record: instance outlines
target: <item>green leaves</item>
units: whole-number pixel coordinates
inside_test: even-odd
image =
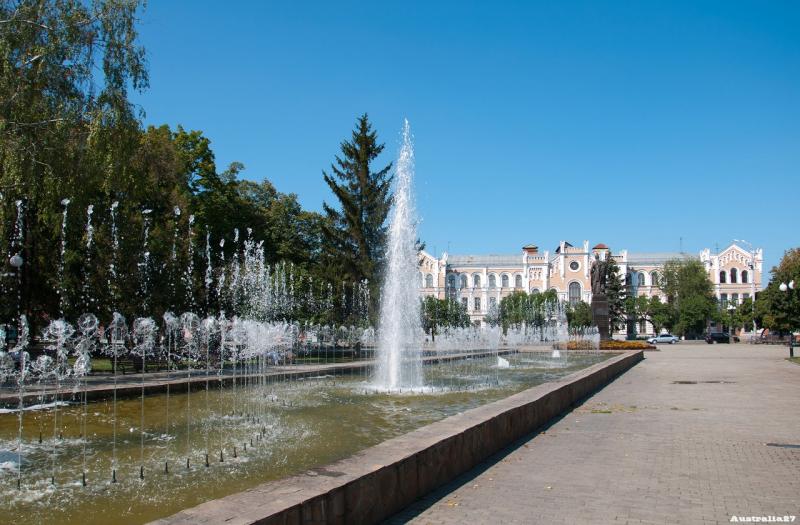
[[[326,259],[330,277],[356,282],[369,281],[372,292],[371,314],[373,319],[377,312],[378,288],[380,281],[379,269],[384,255],[386,231],[385,224],[391,204],[390,186],[392,178],[389,174],[392,163],[377,171],[372,171],[372,163],[384,149],[384,145],[377,142],[377,133],[373,130],[365,113],[358,120],[350,141],[341,142],[341,156],[337,156],[329,174],[323,171],[323,177],[338,202],[338,207],[322,204],[327,219],[322,223],[322,232],[328,253]]]
[[[426,296],[422,301],[421,313],[423,329],[435,339],[435,336],[440,333],[442,329],[453,327],[464,327],[469,326],[470,320],[465,307],[459,302],[453,299],[443,299],[441,300],[431,296]]]

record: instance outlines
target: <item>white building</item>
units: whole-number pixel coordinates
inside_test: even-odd
[[[520,253],[505,255],[450,255],[445,253],[438,259],[423,251],[420,255],[420,294],[442,299],[449,295],[464,304],[473,322],[481,325],[487,312],[505,296],[517,290],[533,293],[553,289],[562,300],[574,303],[580,300],[591,303],[590,267],[595,257],[613,257],[620,269],[621,276],[634,294],[650,296],[657,295],[666,300],[658,285],[658,277],[667,260],[692,258],[702,261],[714,286],[714,292],[721,305],[738,304],[762,288],[763,251],[759,249],[749,251],[734,243],[717,254],[706,249],[696,255],[674,252],[631,252],[624,250],[614,253],[604,244],[598,244],[590,249],[588,240],[578,247],[562,240],[556,250],[542,252],[533,244],[524,246]],[[652,332],[652,326],[646,323],[637,328],[640,334]]]

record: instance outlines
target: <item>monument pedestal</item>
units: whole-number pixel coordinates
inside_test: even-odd
[[[609,314],[608,301],[605,294],[593,294],[591,304],[592,319],[599,332],[601,341],[610,339],[610,331]]]

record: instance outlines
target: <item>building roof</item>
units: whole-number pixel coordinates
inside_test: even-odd
[[[449,255],[447,262],[448,266],[473,266],[477,267],[490,266],[500,267],[504,266],[515,267],[523,267],[522,254],[504,255],[499,255],[492,254],[488,255]]]
[[[594,250],[598,250],[603,249],[607,250],[609,249],[608,246],[602,243],[600,243],[591,248]]]
[[[662,264],[670,260],[677,259],[681,259],[685,260],[698,258],[698,256],[690,254],[678,252],[628,252],[627,257],[627,263],[631,265],[636,264]]]
[[[572,244],[566,241],[564,241],[564,245],[565,249],[568,248],[572,248],[573,246]],[[561,247],[561,245],[560,245],[555,249],[555,253],[560,253]]]

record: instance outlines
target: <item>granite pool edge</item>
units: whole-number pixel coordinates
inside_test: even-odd
[[[291,525],[333,523],[376,523],[398,512],[415,501],[460,475],[518,439],[542,427],[580,401],[605,386],[644,358],[643,350],[625,352],[560,379],[531,388],[505,398],[452,416],[371,447],[339,461],[288,478],[264,483],[247,490],[185,509],[171,516],[151,522],[160,525],[181,525],[203,523]]]

